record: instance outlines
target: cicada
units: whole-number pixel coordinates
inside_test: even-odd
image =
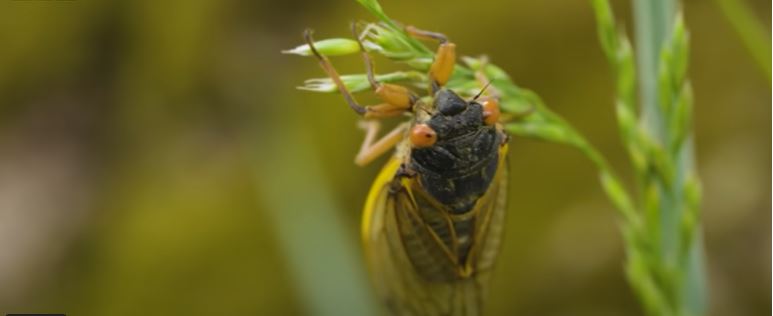
[[[507,196],[507,168],[508,136],[499,122],[500,112],[496,96],[482,96],[485,85],[476,97],[466,100],[445,86],[451,75],[455,64],[455,46],[445,35],[408,26],[404,28],[406,33],[417,38],[435,40],[439,45],[429,71],[429,98],[420,98],[409,88],[395,84],[378,82],[375,78],[372,62],[361,41],[360,50],[366,66],[369,83],[383,103],[369,106],[360,105],[348,90],[330,61],[315,48],[310,29],[305,32],[305,39],[324,70],[336,85],[350,107],[363,118],[362,126],[366,131],[365,140],[355,159],[356,164],[364,166],[394,148],[394,153],[375,180],[365,203],[362,230],[365,254],[376,292],[389,313],[396,315],[477,315],[481,312],[489,278],[496,259],[502,238]],[[409,120],[378,139],[379,119],[405,115]],[[360,40],[353,24],[352,32]]]

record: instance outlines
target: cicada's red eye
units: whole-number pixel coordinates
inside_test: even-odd
[[[410,138],[411,144],[415,147],[420,148],[429,147],[435,144],[437,140],[437,134],[429,125],[422,123],[414,126],[411,130],[410,134]]]
[[[499,119],[500,113],[499,105],[497,100],[493,98],[487,98],[481,102],[483,109],[483,117],[485,125],[493,125],[497,123]]]

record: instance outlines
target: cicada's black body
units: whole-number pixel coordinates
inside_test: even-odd
[[[361,124],[367,131],[360,151],[355,158],[355,164],[366,165],[393,147],[397,149],[374,182],[365,204],[362,228],[364,246],[371,277],[383,306],[393,315],[452,316],[473,316],[482,313],[486,290],[502,238],[507,196],[507,137],[500,122],[500,110],[497,96],[483,96],[486,86],[469,102],[444,86],[454,74],[456,56],[455,45],[444,35],[407,26],[403,30],[409,36],[439,41],[439,45],[428,74],[432,102],[426,102],[406,86],[378,81],[367,49],[353,24],[352,29],[365,62],[369,84],[383,103],[367,106],[358,103],[328,59],[315,49],[310,30],[305,33],[306,42],[323,69],[330,77],[350,107],[365,119]],[[412,118],[377,140],[378,126],[377,119],[399,116],[404,114]]]
[[[475,100],[466,101],[450,90],[440,89],[434,93],[433,104],[425,113],[415,109],[416,118],[413,124],[415,130],[432,130],[435,141],[429,146],[417,146],[414,138],[409,150],[400,152],[389,162],[375,182],[366,204],[363,231],[371,272],[385,306],[395,315],[480,315],[487,285],[501,242],[505,212],[507,183],[507,137],[500,124],[486,123],[486,107]]]
[[[427,123],[437,133],[438,141],[433,147],[413,149],[411,153],[411,166],[418,174],[421,185],[436,199],[447,206],[455,214],[462,214],[471,210],[475,203],[487,190],[496,172],[498,164],[499,148],[502,143],[504,135],[497,132],[496,127],[483,124],[483,109],[480,104],[473,102],[468,103],[451,91],[443,89],[436,94],[435,107],[438,110]]]

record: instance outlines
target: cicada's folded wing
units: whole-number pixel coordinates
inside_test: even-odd
[[[461,271],[463,263],[458,262],[454,246],[459,244],[454,234],[447,235],[437,224],[426,218],[427,211],[418,207],[411,190],[411,180],[393,180],[401,162],[399,159],[393,159],[386,165],[373,185],[366,204],[363,223],[363,235],[366,256],[372,281],[383,304],[392,315],[479,315],[490,271],[499,248],[504,219],[506,188],[506,163],[502,154],[497,175],[490,188],[476,206],[477,215],[474,235],[467,264],[473,272],[466,276]]]
[[[400,166],[400,160],[392,159],[385,166],[373,184],[365,206],[362,230],[365,254],[369,269],[369,273],[377,295],[381,302],[392,315],[420,315],[423,311],[421,307],[406,303],[416,298],[416,294],[422,292],[420,282],[412,274],[413,269],[404,252],[395,217],[395,200],[390,192],[390,188],[395,174]]]
[[[499,252],[504,233],[504,229],[508,195],[507,191],[508,179],[508,165],[507,158],[508,146],[505,145],[500,148],[499,157],[499,164],[497,172],[489,190],[477,201],[475,212],[477,212],[478,219],[476,223],[475,238],[470,254],[471,258],[470,263],[475,265],[474,267],[478,275],[482,275],[481,278],[485,276],[493,267]]]

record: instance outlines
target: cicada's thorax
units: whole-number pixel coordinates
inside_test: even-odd
[[[504,134],[498,132],[494,126],[484,124],[482,107],[479,103],[465,101],[449,90],[442,89],[436,94],[434,104],[437,111],[426,122],[437,134],[437,141],[433,146],[424,148],[415,148],[411,150],[410,166],[417,174],[419,182],[423,189],[439,202],[446,206],[448,211],[455,215],[463,214],[471,210],[479,198],[486,192],[494,177],[498,166],[499,148],[503,141]]]

